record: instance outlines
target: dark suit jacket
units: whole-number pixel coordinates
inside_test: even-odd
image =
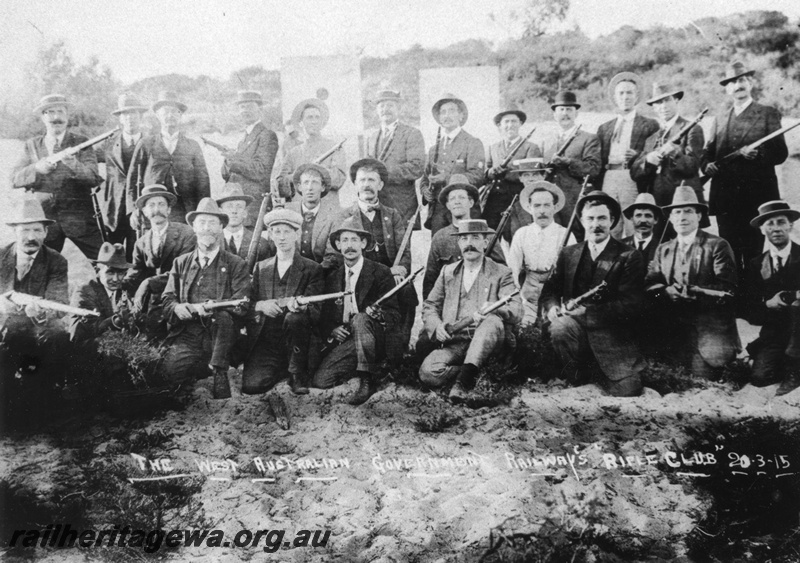
[[[99,202],[105,224],[110,231],[115,231],[122,217],[123,208],[126,215],[131,215],[136,209],[134,205],[137,193],[133,193],[129,197],[127,193],[127,179],[129,170],[137,168],[137,163],[132,157],[127,170],[124,166],[122,154],[123,135],[121,131],[108,139],[103,151],[103,160],[106,166],[106,176],[101,197]],[[134,148],[135,155],[145,138],[143,134]]]
[[[407,225],[398,211],[380,203],[380,210],[383,220],[382,227],[386,251],[390,262],[387,266],[391,266],[395,259],[406,230]],[[356,203],[351,206],[344,209],[336,222],[335,230],[346,219],[353,216],[359,224],[361,220],[360,206]],[[405,249],[399,265],[405,267],[408,273],[411,274],[411,263],[410,240]]]
[[[565,206],[556,214],[559,224],[567,225],[578,198],[584,180],[584,176],[588,175],[591,183],[601,173],[600,143],[596,135],[580,130],[568,146],[564,153],[564,157],[572,160],[568,166],[555,169],[552,181],[561,188],[565,195]],[[545,162],[551,161],[559,148],[557,144],[557,138],[544,140],[542,148]]]
[[[205,197],[210,197],[210,181],[202,150],[197,142],[180,133],[174,153],[170,154],[163,142],[160,131],[144,139],[134,153],[132,160],[137,166],[132,168],[128,176],[128,192],[130,209],[134,209],[132,197],[135,193],[138,180],[138,164],[140,161],[144,176],[144,185],[162,184],[178,196],[178,200],[172,207],[170,221],[185,222],[186,213],[195,210],[200,200]]]
[[[379,263],[364,258],[364,263],[355,288],[355,294],[358,311],[362,313],[366,311],[367,307],[375,302],[395,286],[394,279],[389,268]],[[326,339],[333,329],[342,325],[343,312],[343,304],[338,304],[334,301],[328,301],[323,304],[321,320],[322,336]],[[331,293],[344,291],[345,285],[345,266],[343,265],[326,275],[324,293]],[[382,304],[387,330],[392,328],[399,320],[397,293]]]
[[[633,326],[640,314],[644,298],[643,284],[645,269],[641,253],[612,238],[598,258],[591,286],[595,287],[604,280],[608,285],[607,292],[598,303],[587,304],[585,313],[574,318],[585,328],[593,352],[605,375],[614,382],[631,375],[640,359],[639,351],[633,341]],[[557,259],[555,270],[544,284],[540,298],[543,314],[547,313],[551,308],[576,296],[576,275],[581,257],[588,243],[583,242],[564,248]]]
[[[164,243],[159,257],[154,256],[151,233],[150,228],[136,241],[133,252],[133,266],[127,273],[124,286],[131,294],[135,293],[139,285],[147,278],[159,275],[166,275],[172,268],[175,259],[182,255],[193,251],[196,246],[196,237],[192,228],[182,222],[174,222],[170,221],[168,226]]]
[[[482,215],[489,223],[492,228],[496,228],[502,213],[508,206],[514,195],[518,195],[524,187],[520,180],[509,180],[506,176],[494,185],[487,175],[485,182],[490,190]],[[532,223],[533,219],[531,215],[523,209],[519,201],[514,206],[503,234],[504,238],[509,242],[518,229]],[[487,173],[493,167],[499,165],[507,158],[508,152],[505,141],[501,141],[489,146],[486,168]],[[522,146],[516,153],[512,161],[522,159],[543,157],[541,149],[535,144],[525,141]]]
[[[239,183],[242,187],[245,194],[253,197],[254,201],[248,207],[248,215],[244,225],[251,228],[256,224],[259,210],[263,196],[270,193],[270,178],[279,146],[276,134],[265,126],[259,121],[250,133],[246,135],[238,145],[234,154],[225,159],[220,173],[226,182]]]
[[[312,249],[315,261],[323,266],[326,272],[331,269],[338,267],[342,261],[341,256],[333,247],[330,242],[330,233],[337,227],[341,210],[333,198],[323,197],[319,203],[320,209],[314,222],[312,233]],[[301,202],[290,202],[285,207],[302,215]],[[298,239],[298,250],[300,244]]]
[[[65,304],[69,303],[68,282],[68,262],[60,253],[45,246],[42,246],[33,263],[27,277],[29,284],[29,294]],[[16,275],[16,243],[12,243],[0,249],[0,293],[4,293],[14,290]],[[48,311],[48,319],[64,316],[60,313]],[[0,317],[0,329],[3,323]]]
[[[236,255],[246,261],[248,256],[249,250],[254,233],[249,229],[245,228],[242,240],[241,246],[236,249]],[[259,262],[268,258],[275,254],[275,249],[273,244],[262,238],[259,242],[257,250],[257,257],[256,262]],[[227,238],[223,242],[223,249],[230,252],[230,250]]]
[[[774,167],[784,162],[789,154],[783,134],[759,147],[759,156],[753,161],[738,157],[728,161],[712,179],[709,202],[711,215],[729,212],[754,217],[760,204],[780,197],[777,178]],[[737,119],[738,127],[731,123],[735,115],[732,107],[722,116],[717,118],[714,129],[704,151],[701,167],[703,171],[707,165],[779,129],[781,125],[781,116],[777,109],[753,102]]]
[[[659,130],[660,126],[656,120],[642,116],[637,109],[634,119],[632,130],[630,148],[639,153],[643,151],[646,140],[652,135]],[[615,118],[603,124],[598,128],[597,136],[600,141],[601,149],[601,168],[595,184],[595,189],[602,189],[603,180],[610,153],[611,142],[617,119]],[[627,161],[627,165],[630,169],[637,155]],[[638,189],[640,193],[646,191],[641,184]]]
[[[407,223],[418,206],[415,184],[416,180],[421,177],[424,171],[425,159],[425,150],[423,136],[419,130],[403,123],[398,123],[392,137],[390,146],[383,161],[389,173],[388,181],[379,194],[380,201],[385,205],[398,210]],[[369,134],[367,141],[367,157],[377,159],[381,156],[380,144],[380,128]]]
[[[114,308],[111,300],[101,282],[97,280],[91,280],[77,288],[72,295],[70,302],[72,306],[100,312],[100,317],[83,317],[71,315],[68,322],[68,330],[71,342],[85,342],[99,336],[104,332],[103,327],[109,323],[102,323],[113,316]]]
[[[790,241],[791,247],[789,259],[777,273],[773,273],[773,267],[769,251],[752,260],[747,271],[747,279],[743,289],[747,311],[747,319],[752,325],[763,325],[761,337],[788,339],[791,325],[790,308],[785,308],[776,310],[767,308],[765,303],[781,291],[800,292],[800,246]]]
[[[658,235],[654,234],[649,243],[649,244],[644,247],[643,251],[639,251],[642,253],[646,267],[654,257],[659,244]],[[632,248],[638,249],[638,247],[634,235],[622,238],[621,242],[627,245]]]

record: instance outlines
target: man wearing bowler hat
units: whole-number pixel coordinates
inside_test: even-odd
[[[731,247],[726,240],[703,231],[700,227],[701,218],[708,210],[706,205],[699,202],[693,189],[687,186],[680,186],[676,190],[671,204],[662,208],[677,233],[676,238],[660,245],[649,267],[645,282],[647,292],[660,310],[657,320],[663,334],[659,341],[663,351],[671,358],[676,358],[689,368],[696,377],[710,379],[718,375],[726,364],[734,359],[740,346],[731,298],[704,294],[695,288],[733,293],[737,290],[737,272]]]
[[[720,83],[734,104],[724,115],[718,116],[703,155],[701,169],[712,178],[709,199],[709,213],[717,217],[720,236],[728,241],[732,247],[740,275],[748,263],[762,253],[763,237],[760,231],[750,228],[749,223],[758,213],[758,206],[765,202],[779,199],[780,195],[775,167],[785,161],[789,154],[783,134],[754,149],[745,151],[733,159],[717,165],[718,160],[781,128],[781,115],[777,109],[756,103],[752,97],[754,71],[746,68],[742,62],[737,61],[729,65],[724,78]]]
[[[422,382],[430,387],[440,387],[456,379],[448,397],[455,403],[466,401],[476,382],[479,370],[494,353],[501,352],[512,337],[522,313],[519,295],[495,311],[485,315],[481,308],[487,303],[493,303],[514,292],[515,288],[510,269],[483,255],[494,231],[488,227],[486,221],[467,219],[459,222],[457,232],[450,234],[458,240],[463,259],[444,267],[423,306],[424,329],[431,342],[438,343],[441,347],[430,352],[420,366],[419,375]],[[470,326],[457,332],[447,327],[468,316],[472,318]]]
[[[418,207],[415,183],[423,174],[425,162],[425,150],[423,136],[419,130],[399,121],[402,98],[400,92],[388,89],[378,91],[374,100],[376,113],[379,120],[379,128],[369,134],[367,138],[367,157],[379,160],[386,166],[388,173],[387,181],[379,196],[380,201],[388,207],[396,209],[407,224]]]
[[[633,224],[634,233],[620,241],[640,251],[644,258],[645,264],[649,264],[654,257],[660,241],[655,227],[661,223],[662,210],[656,204],[655,198],[649,193],[640,193],[634,202],[623,210],[623,215]]]
[[[170,220],[179,222],[183,220],[186,214],[195,210],[200,200],[205,197],[210,197],[210,181],[202,150],[197,141],[188,138],[180,130],[181,117],[187,110],[186,104],[180,101],[176,93],[169,91],[162,91],[152,108],[162,126],[160,131],[144,139],[134,152],[133,161],[135,165],[128,174],[128,192],[135,195],[140,184],[139,169],[144,176],[142,185],[160,184],[164,186],[178,197],[172,206]]]
[[[485,157],[483,143],[462,129],[468,118],[468,109],[464,101],[452,94],[445,94],[433,104],[432,111],[433,117],[439,125],[441,138],[438,144],[430,147],[424,175],[421,182],[422,200],[429,207],[424,227],[430,228],[432,237],[440,229],[446,227],[450,222],[447,209],[439,202],[439,193],[450,181],[451,175],[458,174],[465,176],[470,184],[479,187],[484,183]],[[476,206],[471,209],[471,217],[480,218],[480,207]]]
[[[95,259],[102,243],[102,238],[95,219],[90,190],[103,180],[99,177],[95,151],[90,146],[71,157],[66,157],[56,164],[50,163],[46,158],[83,142],[88,138],[68,130],[69,111],[74,106],[61,94],[52,94],[42,98],[34,112],[45,125],[46,133],[26,141],[23,155],[13,168],[12,179],[13,187],[32,191],[41,203],[47,218],[53,221],[47,230],[46,245],[60,253],[67,237],[75,244],[88,259]]]
[[[231,253],[236,255],[247,261],[254,232],[244,226],[248,218],[248,207],[252,208],[254,201],[253,197],[244,193],[241,185],[230,182],[224,185],[220,196],[215,200],[223,213],[227,215],[229,220],[223,231],[224,249]],[[261,261],[274,254],[274,249],[267,241],[262,238],[256,248],[256,262]]]
[[[249,208],[244,224],[247,229],[254,229],[263,197],[270,197],[270,180],[279,145],[277,135],[265,126],[261,120],[261,112],[263,101],[260,91],[238,91],[235,101],[241,121],[244,127],[243,135],[235,150],[223,153],[225,159],[221,171],[222,177],[226,182],[240,185],[244,194],[252,198],[253,204]],[[292,195],[285,190],[280,196],[286,198]]]
[[[632,321],[638,317],[644,299],[643,286],[645,268],[641,254],[610,236],[611,230],[620,220],[620,207],[616,199],[601,191],[591,191],[578,201],[577,210],[586,233],[586,241],[565,248],[560,253],[553,273],[544,284],[540,300],[541,309],[546,318],[555,351],[564,366],[564,373],[569,381],[576,384],[587,383],[593,367],[598,366],[602,376],[599,381],[610,395],[627,397],[642,394],[641,373],[644,363],[634,339]],[[575,304],[572,300],[598,288],[604,281],[606,286],[587,301]]]
[[[790,234],[793,224],[800,216],[800,212],[791,208],[785,201],[777,200],[764,203],[759,208],[759,215],[751,221],[752,227],[761,230],[767,241],[767,250],[752,261],[747,271],[748,275],[744,288],[749,322],[762,327],[758,338],[747,346],[748,353],[753,360],[751,383],[759,387],[781,382],[775,394],[779,396],[790,392],[800,386],[800,296],[800,246],[791,241]]]

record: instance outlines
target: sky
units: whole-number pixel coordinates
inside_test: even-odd
[[[38,50],[62,38],[76,61],[85,62],[94,54],[125,83],[160,74],[177,73],[227,78],[231,72],[252,64],[279,70],[281,57],[354,53],[381,57],[420,43],[424,47],[441,47],[472,37],[499,43],[520,33],[519,23],[510,15],[524,7],[526,0],[405,0],[383,3],[366,0],[4,0],[0,2],[0,66],[4,71],[0,94],[13,92]],[[650,0],[624,1],[572,0],[565,26],[577,26],[591,37],[607,34],[626,24],[643,29],[655,25],[682,26],[697,18],[760,9],[780,10],[796,22],[800,16],[800,0]]]

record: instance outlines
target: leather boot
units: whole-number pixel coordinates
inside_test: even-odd
[[[789,393],[798,387],[800,387],[800,374],[795,372],[791,374],[786,376],[776,391],[775,396],[781,396]]]
[[[289,373],[289,382],[292,392],[296,395],[304,395],[309,394],[309,389],[306,383],[306,378],[304,374],[293,374]]]
[[[360,405],[367,401],[376,391],[372,374],[365,372],[357,372],[360,380],[359,386],[355,394],[350,397],[347,402],[350,404],[355,406]]]
[[[463,403],[469,398],[474,387],[478,376],[478,367],[472,364],[464,364],[449,394],[449,399],[455,404]]]
[[[228,376],[228,368],[214,367],[213,396],[214,399],[226,399],[231,397],[231,391]]]

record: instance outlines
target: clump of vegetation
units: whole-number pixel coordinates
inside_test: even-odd
[[[151,344],[144,335],[135,335],[127,331],[108,331],[99,339],[98,350],[100,357],[100,369],[110,375],[120,375],[120,364],[124,365],[128,380],[118,380],[114,382],[119,388],[142,389],[163,386],[166,382],[158,369],[165,352],[160,348]]]
[[[686,368],[678,363],[655,360],[651,360],[642,372],[641,375],[643,385],[655,390],[662,395],[687,391],[693,389],[704,389],[708,388],[709,384],[708,380],[696,377]]]
[[[440,413],[423,416],[417,419],[414,423],[415,428],[418,432],[425,433],[439,433],[457,425],[461,422],[461,417],[447,413]]]
[[[559,372],[557,367],[559,363],[548,334],[538,324],[525,326],[519,330],[514,360],[518,367],[518,377],[523,382],[529,378],[535,378],[546,382],[558,377]]]

